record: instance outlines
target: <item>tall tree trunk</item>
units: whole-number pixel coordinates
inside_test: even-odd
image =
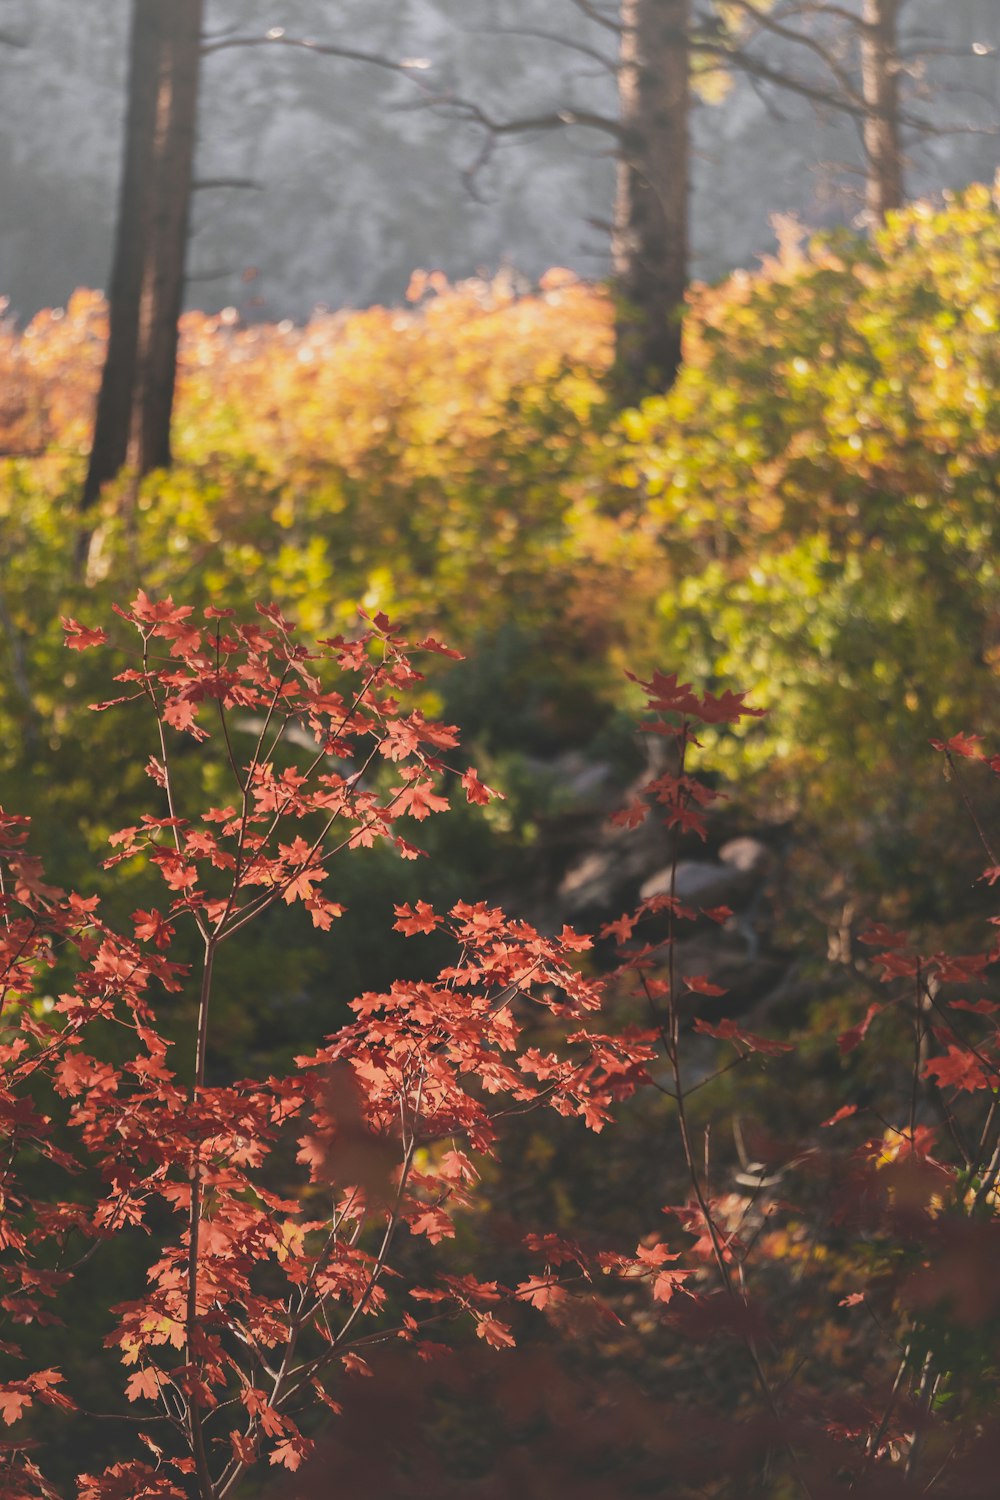
[[[127,462],[141,475],[171,463],[170,431],[175,379],[178,322],[182,307],[193,171],[204,0],[133,0],[125,145],[114,259],[109,290],[109,339],[96,413],[94,437],[82,502],[85,511],[96,501],[101,489]]]
[[[904,204],[903,156],[899,112],[899,87],[898,18],[901,0],[863,0],[860,46],[862,88],[866,111],[863,130],[866,159],[866,203],[870,220],[874,223],[882,223],[887,212]]]
[[[681,326],[689,258],[690,0],[622,0],[619,81],[619,116],[622,132],[612,244],[612,266],[617,305],[616,387],[619,400],[627,405],[654,391],[665,390],[673,383],[681,362]]]

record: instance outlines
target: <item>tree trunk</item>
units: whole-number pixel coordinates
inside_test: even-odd
[[[182,307],[193,171],[204,0],[133,0],[125,147],[114,259],[109,292],[109,339],[96,413],[94,439],[81,506],[86,510],[95,502],[103,485],[128,463],[140,476],[171,463],[170,430],[175,380],[178,322]]]
[[[681,363],[681,324],[688,278],[689,230],[690,0],[622,0],[619,81],[619,116],[622,131],[612,245],[612,264],[617,306],[616,389],[622,404],[632,404],[646,394],[670,388]]]
[[[901,207],[904,201],[903,157],[899,113],[899,90],[898,19],[900,0],[864,0],[860,43],[862,88],[866,111],[863,130],[866,159],[866,204],[870,221],[874,224],[883,222],[887,212]]]

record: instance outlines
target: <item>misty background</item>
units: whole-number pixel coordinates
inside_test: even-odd
[[[400,301],[414,267],[441,269],[454,278],[509,265],[531,278],[555,263],[592,278],[605,273],[614,170],[606,136],[580,129],[504,138],[469,183],[484,134],[428,100],[452,92],[474,100],[498,120],[571,103],[614,113],[614,80],[583,55],[537,38],[502,33],[533,25],[606,50],[610,41],[566,0],[449,0],[217,0],[209,9],[208,31],[217,36],[261,36],[279,26],[290,35],[430,63],[410,80],[378,68],[280,45],[227,49],[208,56],[204,68],[197,175],[204,183],[233,178],[255,185],[204,187],[196,196],[187,303],[211,311],[234,304],[251,317],[304,319],[316,305],[353,306]],[[62,305],[76,286],[104,287],[110,262],[124,112],[128,9],[123,0],[0,0],[0,30],[23,46],[0,48],[0,289],[22,321],[44,306]],[[853,222],[861,209],[860,145],[855,124],[785,92],[776,98],[738,76],[720,103],[699,103],[694,120],[694,275],[712,279],[772,248],[772,214],[795,213],[811,228]],[[907,195],[915,197],[994,176],[1000,154],[995,128],[1000,115],[1000,8],[996,0],[912,0],[903,17],[904,35],[927,57],[923,110],[944,132],[912,144]]]

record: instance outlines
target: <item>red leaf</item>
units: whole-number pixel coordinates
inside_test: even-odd
[[[658,1273],[654,1279],[652,1288],[654,1300],[667,1303],[682,1286],[685,1279],[695,1273],[691,1270],[665,1270]]]
[[[416,820],[423,821],[433,812],[446,811],[449,806],[447,799],[435,793],[431,782],[422,782],[405,788],[399,795],[396,806],[400,812],[407,812]]]
[[[61,617],[61,621],[65,635],[65,644],[69,649],[78,650],[84,650],[108,643],[109,638],[106,632],[101,628],[87,628],[71,617]]]
[[[683,975],[683,981],[689,990],[697,993],[715,997],[725,995],[728,990],[709,981],[706,975]]]
[[[694,1025],[695,1031],[744,1047],[749,1051],[771,1056],[794,1050],[793,1044],[764,1038],[752,1032],[740,1030],[732,1019],[725,1019],[713,1025],[706,1022],[700,1018],[695,1018]]]
[[[932,739],[930,743],[932,747],[940,752],[951,753],[964,758],[983,758],[977,746],[983,742],[983,736],[960,732],[946,741]]]
[[[431,905],[418,899],[415,910],[408,904],[393,906],[397,921],[393,924],[394,929],[408,936],[432,933],[443,919],[436,916]]]
[[[424,650],[457,660],[464,660],[462,653],[446,646],[433,637],[429,636],[415,643],[415,649]]]
[[[308,1454],[311,1446],[306,1439],[296,1436],[291,1436],[277,1445],[270,1455],[270,1465],[281,1465],[293,1472],[297,1471]]]
[[[480,781],[476,772],[473,768],[469,768],[462,776],[462,784],[465,789],[468,802],[472,804],[488,804],[491,799],[500,795]]]
[[[604,924],[600,931],[600,936],[604,938],[613,937],[618,944],[623,944],[630,939],[638,918],[624,913],[621,917],[612,922]]]
[[[152,1400],[159,1400],[160,1384],[155,1368],[143,1367],[135,1371],[130,1377],[126,1386],[126,1395],[131,1403],[140,1398]]]
[[[857,1112],[858,1106],[854,1104],[851,1104],[840,1107],[831,1117],[821,1122],[821,1127],[831,1127],[843,1120],[852,1116]]]
[[[564,1300],[566,1295],[565,1290],[553,1279],[522,1282],[516,1287],[517,1297],[542,1311],[548,1305]]]
[[[648,806],[640,800],[635,800],[625,808],[617,811],[610,817],[611,825],[633,829],[642,824],[648,816],[649,810]]]
[[[869,946],[880,946],[886,948],[896,948],[905,946],[907,939],[906,933],[893,930],[881,923],[875,923],[866,927],[859,935],[859,941]]]
[[[998,1077],[996,1071],[985,1068],[969,1050],[950,1045],[945,1056],[931,1058],[926,1065],[924,1075],[935,1077],[939,1087],[952,1087],[970,1092],[989,1087],[995,1087]]]
[[[508,1326],[487,1315],[480,1318],[477,1325],[477,1335],[495,1348],[515,1347],[515,1340]]]
[[[7,1425],[12,1425],[19,1419],[26,1408],[31,1405],[32,1399],[30,1392],[25,1389],[22,1381],[19,1388],[12,1386],[0,1387],[0,1414]]]
[[[842,1055],[846,1055],[857,1048],[867,1033],[873,1019],[879,1014],[883,1007],[878,1003],[873,1003],[869,1007],[863,1020],[854,1027],[847,1030],[838,1037],[838,1045]]]

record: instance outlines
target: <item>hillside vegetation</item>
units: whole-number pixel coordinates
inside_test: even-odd
[[[192,884],[165,817],[140,825],[150,806],[148,703],[92,714],[116,690],[104,651],[64,649],[99,644],[133,595],[131,661],[179,719],[169,772],[177,807],[210,809],[195,849],[210,887],[266,863],[228,800],[264,786],[263,827],[308,749],[317,800],[289,794],[309,837],[279,842],[251,928],[220,950],[200,1084],[221,1095],[245,1075],[265,1092],[306,1048],[386,998],[437,1066],[436,1033],[419,1019],[429,977],[440,969],[449,1027],[465,1025],[455,994],[475,927],[486,967],[532,943],[578,998],[606,986],[606,1011],[631,1048],[581,1030],[601,1082],[600,1110],[628,1102],[600,1156],[572,1133],[582,1083],[571,1069],[555,1122],[523,1118],[513,1069],[508,1145],[478,1162],[474,1211],[459,1194],[443,1264],[491,1298],[495,1277],[522,1275],[510,1224],[538,1223],[628,1249],[594,1261],[543,1235],[545,1286],[523,1283],[542,1312],[556,1266],[621,1273],[610,1319],[548,1309],[555,1330],[580,1334],[600,1372],[638,1369],[644,1391],[681,1390],[669,1431],[655,1412],[648,1429],[684,1449],[687,1401],[724,1416],[738,1466],[757,1356],[750,1322],[732,1328],[754,1356],[738,1366],[710,1339],[714,1292],[700,1333],[650,1313],[639,1279],[655,1275],[663,1303],[716,1279],[736,1309],[744,1306],[730,1248],[758,1256],[760,1283],[780,1315],[768,1359],[780,1401],[802,1367],[831,1441],[888,1466],[919,1448],[908,1410],[893,1414],[899,1380],[957,1417],[959,1440],[993,1441],[978,1415],[996,1386],[995,1326],[977,1344],[937,1315],[921,1257],[948,1200],[937,1251],[946,1290],[975,1272],[972,1299],[995,1319],[996,1106],[996,1000],[965,996],[990,961],[979,949],[998,863],[978,880],[1000,800],[988,757],[1000,729],[1000,200],[978,185],[938,207],[917,204],[868,241],[841,235],[785,246],[757,272],[692,291],[684,371],[671,393],[619,414],[606,397],[613,319],[605,294],[555,270],[531,293],[506,276],[456,285],[418,273],[408,307],[318,316],[305,328],[190,315],[184,323],[174,468],[138,484],[126,473],[85,519],[78,506],[106,323],[101,298],[81,290],[65,310],[0,329],[0,771],[6,811],[30,815],[48,878],[102,897],[102,921],[159,942],[150,907]],[[797,981],[763,1017],[721,1015],[710,965],[675,984],[679,922],[709,951],[729,909],[688,910],[674,897],[679,860],[715,847],[720,818],[780,849],[780,877],[764,895],[773,945],[797,956]],[[598,928],[596,945],[527,908],[644,772],[670,825],[668,886]],[[272,601],[345,672],[398,649],[388,615],[414,640],[424,679],[398,661],[384,684],[382,740],[347,778],[343,728],[313,757],[315,714],[335,725],[347,699],[319,691],[274,611],[267,650],[303,675],[298,720],[278,667],[261,684],[259,602]],[[5,836],[26,924],[14,1005],[35,1045],[68,1046],[58,1018],[77,962],[101,967],[79,906],[59,904],[22,854],[16,817]],[[73,1335],[34,1326],[24,1336],[32,1356],[91,1380],[83,1348],[105,1337],[102,1311],[139,1272],[128,1246],[89,1267]],[[329,907],[315,900],[314,820],[333,797],[356,809]],[[467,1475],[487,1472],[498,1440],[464,1390],[439,1420]],[[199,1026],[201,998],[181,982],[157,1003],[156,1058]],[[428,860],[395,834],[370,849],[369,817],[413,817]],[[482,1003],[501,1052],[522,973]],[[793,1494],[797,1438],[785,1438],[788,1486],[768,1489],[773,1437],[758,1435],[762,1494]],[[695,1245],[682,1270],[658,1230],[664,1201]],[[179,920],[169,934],[171,963],[198,963],[198,933]],[[747,1176],[739,1121],[766,1121],[761,1159]],[[259,777],[264,731],[285,705],[289,734]],[[705,1443],[685,1494],[729,1494],[706,1478],[714,1450]],[[439,1140],[415,1150],[421,1192],[433,1195]],[[127,1045],[102,1009],[93,1030],[117,1066]],[[220,718],[204,745],[183,691]],[[819,1118],[854,1121],[824,1158]],[[638,750],[634,728],[647,703],[664,721]],[[507,1327],[477,1311],[479,1338],[506,1347]],[[404,1241],[403,1267],[421,1279],[428,1246]],[[680,1158],[671,1133],[687,1089],[693,1099]],[[346,713],[359,740],[372,733],[360,695]],[[80,1439],[104,1462],[107,1437],[79,1420]],[[243,663],[225,692],[212,649]],[[797,1208],[770,1190],[799,1169]],[[475,1094],[486,1052],[459,1059]],[[240,855],[216,864],[220,820]],[[123,851],[104,867],[109,834],[126,824]],[[890,1390],[883,1422],[870,1398],[873,1380]],[[442,915],[450,905],[462,957],[455,961]],[[509,923],[477,902],[520,905]],[[414,775],[399,763],[425,740]],[[224,645],[228,609],[244,622]],[[540,1081],[554,1062],[530,1050]],[[643,821],[634,798],[619,822]]]
[[[916,204],[870,242],[842,235],[786,249],[760,270],[693,293],[684,373],[672,392],[616,419],[601,384],[611,357],[610,307],[602,292],[555,271],[529,296],[507,278],[449,286],[439,276],[415,275],[410,308],[323,315],[306,326],[242,326],[234,315],[185,318],[175,469],[146,481],[137,495],[127,477],[103,502],[86,580],[75,577],[76,503],[104,332],[102,301],[88,292],[0,342],[5,672],[0,694],[4,773],[66,787],[59,801],[87,822],[96,800],[79,772],[80,750],[100,736],[57,643],[58,617],[84,596],[101,605],[136,584],[192,602],[274,600],[310,631],[344,626],[359,602],[444,636],[471,659],[431,682],[431,704],[457,720],[480,758],[615,743],[615,715],[635,703],[622,673],[676,665],[702,682],[736,679],[770,710],[739,762],[764,771],[771,805],[810,814],[856,878],[885,887],[916,847],[947,836],[949,799],[929,767],[927,739],[959,725],[995,725],[1000,654],[996,473],[999,439],[1000,212],[991,191],[978,185],[939,208]],[[122,787],[111,773],[96,801]]]

